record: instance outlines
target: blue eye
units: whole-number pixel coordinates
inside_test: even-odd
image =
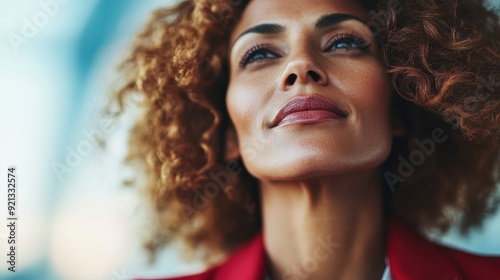
[[[356,50],[366,50],[370,46],[364,39],[359,37],[352,34],[338,34],[331,38],[328,43],[328,47],[324,50],[326,51],[345,50],[343,51]]]
[[[275,58],[279,55],[277,55],[273,52],[269,50],[263,45],[258,44],[252,47],[248,50],[245,53],[240,61],[239,65],[242,69],[243,68],[250,63],[267,59]]]

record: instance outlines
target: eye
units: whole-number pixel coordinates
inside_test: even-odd
[[[333,51],[340,50],[344,51],[359,50],[367,50],[370,46],[367,41],[360,37],[353,34],[337,34],[331,38],[328,42],[327,47],[324,51]]]
[[[247,50],[241,59],[239,63],[239,67],[243,68],[249,64],[255,62],[278,57],[279,56],[275,53],[269,50],[265,45],[260,44],[254,46]]]

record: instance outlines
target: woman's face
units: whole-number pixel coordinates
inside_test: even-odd
[[[247,169],[255,177],[265,180],[294,180],[317,176],[342,174],[376,168],[384,161],[390,152],[392,136],[390,117],[390,87],[384,67],[380,60],[376,42],[369,28],[365,25],[368,21],[367,11],[354,0],[251,0],[231,35],[230,56],[230,79],[226,100],[228,111],[237,134],[240,153]]]

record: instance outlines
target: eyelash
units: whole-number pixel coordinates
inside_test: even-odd
[[[327,45],[329,46],[325,49],[325,51],[329,49],[335,44],[343,40],[348,39],[352,41],[350,42],[359,46],[355,47],[354,48],[354,49],[358,49],[363,51],[367,50],[370,46],[366,40],[361,37],[354,35],[354,33],[346,34],[348,33],[344,33],[340,34],[336,34],[328,41]],[[346,49],[352,49],[351,47],[347,47]]]
[[[248,64],[252,62],[251,60],[252,56],[259,52],[263,50],[265,50],[274,54],[274,53],[266,49],[267,46],[264,44],[257,44],[248,49],[245,53],[240,60],[239,65],[242,69],[243,68]]]
[[[324,51],[329,50],[334,44],[347,39],[351,40],[351,44],[352,43],[360,46],[355,47],[354,49],[358,49],[364,51],[370,47],[370,44],[367,43],[366,40],[360,37],[353,34],[341,33],[343,34],[337,34],[330,39],[327,44],[328,46]],[[253,60],[252,62],[252,57],[259,52],[264,51],[273,55],[276,56],[277,54],[269,50],[265,44],[257,44],[248,49],[245,53],[240,60],[239,64],[240,68],[244,68],[248,64],[259,60]],[[347,51],[353,48],[347,47]]]

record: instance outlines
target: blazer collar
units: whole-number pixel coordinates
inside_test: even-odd
[[[390,273],[393,280],[416,280],[439,279],[457,280],[476,279],[491,279],[492,275],[500,276],[500,257],[474,255],[433,243],[406,228],[394,219],[390,219],[388,223],[388,231],[386,243]],[[258,232],[255,237],[230,256],[227,260],[203,273],[178,278],[158,279],[162,280],[264,280],[266,275],[265,252],[262,232]]]

